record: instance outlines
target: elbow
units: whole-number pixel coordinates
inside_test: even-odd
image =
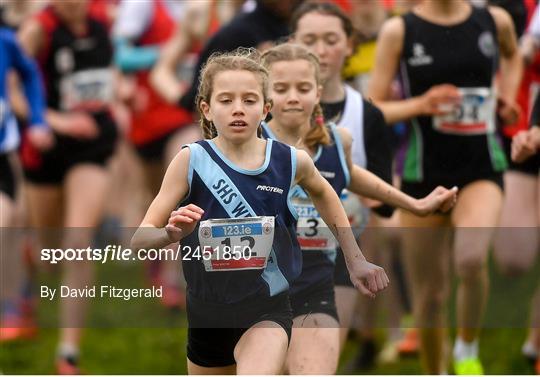
[[[133,250],[138,250],[142,247],[140,247],[140,242],[138,236],[138,230],[137,230],[130,240],[130,248]]]
[[[141,233],[142,233],[141,228],[138,228],[132,237],[130,243],[130,248],[137,251],[144,248],[144,240]]]

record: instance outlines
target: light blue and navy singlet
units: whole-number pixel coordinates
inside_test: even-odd
[[[349,185],[350,179],[350,173],[346,162],[345,153],[342,145],[341,138],[334,124],[330,124],[329,129],[332,140],[332,144],[325,146],[319,145],[313,160],[316,167],[321,174],[331,185],[338,195]],[[336,249],[330,250],[318,250],[304,247],[302,251],[302,273],[294,282],[290,290],[291,295],[295,295],[305,291],[333,281],[336,253]],[[295,186],[291,193],[291,199],[298,197],[308,198],[308,196],[302,188]],[[269,126],[263,122],[263,137],[272,139],[276,139]],[[316,213],[314,217],[318,217]]]
[[[301,271],[301,252],[295,235],[296,214],[288,198],[296,175],[296,149],[276,141],[267,140],[265,162],[260,168],[253,170],[242,169],[235,165],[225,157],[212,140],[204,140],[186,146],[190,149],[190,158],[188,178],[189,186],[188,196],[182,201],[181,206],[192,203],[200,207],[205,211],[201,221],[212,219],[242,218],[260,216],[271,216],[275,218],[275,231],[271,252],[265,269],[229,271],[206,271],[203,261],[192,258],[183,261],[183,267],[188,287],[188,293],[201,300],[217,303],[235,303],[253,297],[262,296],[266,297],[273,296],[288,290]],[[182,247],[189,246],[193,251],[199,244],[199,224],[196,229],[188,236],[181,241]]]

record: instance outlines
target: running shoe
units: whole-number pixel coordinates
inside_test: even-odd
[[[356,353],[352,359],[344,367],[344,371],[348,374],[354,374],[361,370],[368,370],[374,367],[376,359],[377,354],[377,350],[375,342],[373,339],[365,339],[360,341],[359,347]]]
[[[59,357],[56,362],[56,373],[59,375],[78,375],[82,374],[78,366],[78,360],[74,357]]]
[[[161,299],[161,303],[167,308],[175,310],[182,310],[186,308],[186,296],[183,290],[177,286],[173,285],[163,285],[163,290]]]
[[[2,318],[0,322],[0,342],[7,342],[19,340],[24,339],[29,339],[33,337],[37,334],[37,328],[32,318],[26,318],[20,315],[11,314]]]
[[[465,358],[458,361],[454,361],[454,368],[456,375],[483,375],[484,373],[483,367],[479,358],[476,357],[472,358]]]
[[[522,349],[522,355],[532,364],[534,364],[538,358],[538,351],[533,343],[529,340],[528,340],[523,344]]]
[[[399,341],[387,341],[383,346],[377,358],[378,363],[385,364],[392,364],[398,361],[399,357],[398,345]]]
[[[419,340],[418,329],[414,328],[409,328],[405,333],[404,338],[398,343],[397,348],[400,356],[406,356],[404,357],[412,356],[416,356],[419,351]]]

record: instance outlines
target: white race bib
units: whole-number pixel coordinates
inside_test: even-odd
[[[0,127],[4,126],[4,122],[7,117],[8,108],[8,104],[7,103],[4,99],[0,98]]]
[[[461,135],[475,135],[490,134],[495,132],[496,94],[491,88],[460,88],[459,90],[462,97],[462,101],[459,105],[453,106],[453,111],[445,115],[437,116],[433,116],[433,128],[442,133]]]
[[[356,238],[358,238],[363,230],[366,226],[369,219],[369,209],[364,206],[357,195],[346,190],[345,190],[340,194],[340,199],[347,215],[352,231]]]
[[[230,271],[260,269],[264,269],[272,249],[275,225],[275,218],[271,216],[260,216],[235,219],[211,219],[200,222],[198,237],[203,254],[210,252],[212,257],[202,259],[206,270],[210,272],[217,271]]]
[[[82,110],[100,110],[108,106],[111,102],[113,98],[113,71],[109,68],[93,69],[76,72],[66,76],[61,80],[60,87],[61,109],[65,111]]]
[[[297,238],[302,250],[335,250],[337,247],[337,242],[334,236],[315,208],[310,199],[298,197],[290,199],[298,214],[297,231]]]

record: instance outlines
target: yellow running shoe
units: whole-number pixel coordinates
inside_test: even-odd
[[[484,373],[483,367],[478,357],[474,358],[466,358],[458,361],[454,361],[454,368],[456,375],[483,375]]]

